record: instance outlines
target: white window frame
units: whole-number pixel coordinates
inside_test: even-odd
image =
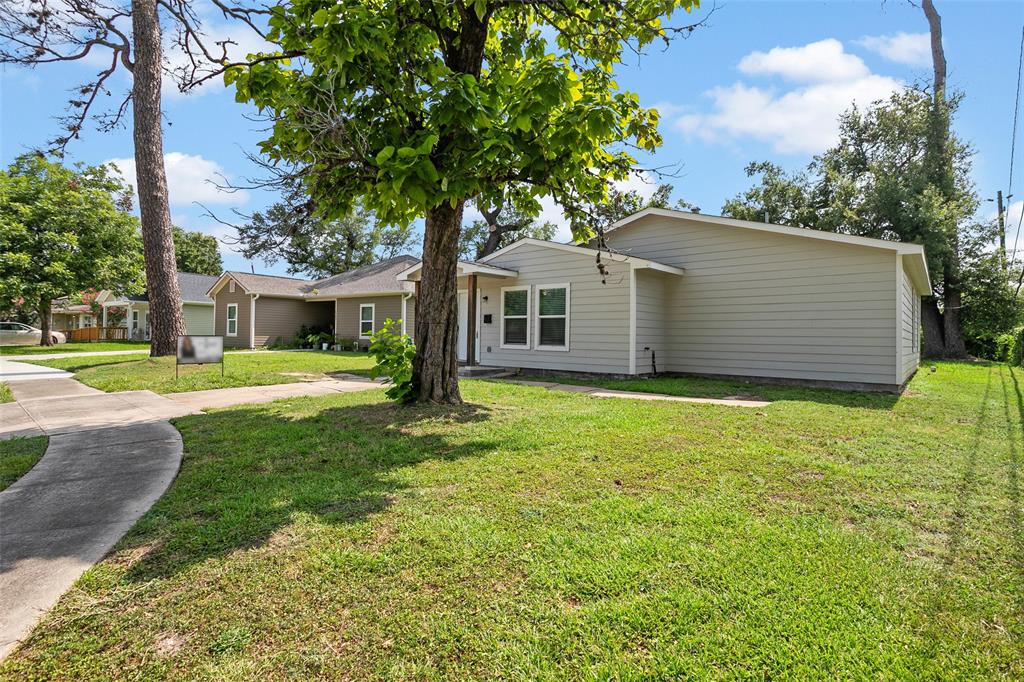
[[[569,351],[570,321],[570,283],[556,283],[552,284],[534,285],[535,293],[535,317],[537,321],[535,326],[536,341],[534,347],[535,350],[547,351]],[[564,317],[565,321],[565,344],[558,346],[542,345],[540,342],[541,327],[540,320],[544,318],[551,319],[558,319]],[[565,315],[550,315],[542,316],[540,313],[540,296],[542,290],[554,289],[565,288]]]
[[[137,309],[131,311],[131,331],[132,333],[136,332],[139,328],[139,312]]]
[[[529,285],[502,287],[500,290],[500,298],[499,302],[500,308],[500,330],[499,347],[503,349],[511,349],[528,350],[531,346],[530,342],[531,338],[533,298],[531,294],[532,287]],[[506,317],[504,311],[504,300],[506,292],[513,292],[516,291],[526,291],[527,308],[525,316],[526,322],[526,342],[523,344],[505,344],[505,323]],[[512,319],[521,319],[521,316],[513,316]]]
[[[229,280],[229,293],[235,293],[235,282],[232,278],[232,280]]]
[[[226,323],[225,330],[226,336],[237,337],[238,333],[238,304],[232,303],[227,305],[226,310]],[[231,330],[231,323],[235,322],[235,328],[233,333]],[[234,319],[231,315],[232,309],[234,312]]]
[[[375,328],[375,303],[370,303],[368,304],[364,303],[359,305],[358,327],[359,339],[369,339],[373,335]],[[363,323],[367,321],[363,319],[362,313],[364,308],[371,308],[370,331],[367,335],[363,333]]]

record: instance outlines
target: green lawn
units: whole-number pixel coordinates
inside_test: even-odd
[[[7,403],[15,401],[14,400],[13,394],[9,387],[6,383],[0,382],[0,404]]]
[[[902,397],[803,390],[762,409],[607,399],[485,381],[463,381],[466,408],[394,407],[376,391],[228,409],[175,421],[185,440],[185,462],[171,489],[103,562],[88,572],[42,622],[26,646],[0,668],[7,679],[121,677],[143,679],[640,679],[719,678],[798,679],[1021,679],[1024,674],[1024,526],[1021,479],[1024,374],[1000,365],[940,364],[937,373],[921,373]]]
[[[90,352],[124,350],[136,350],[149,349],[150,343],[132,342],[77,342],[60,344],[53,346],[0,346],[0,356],[14,356],[36,354],[47,354],[73,352]]]
[[[45,436],[24,438],[17,438],[6,440],[0,440],[0,491],[4,490],[29,471],[42,456],[46,448],[47,440]]]
[[[34,363],[74,372],[79,382],[109,392],[132,390],[151,390],[158,393],[167,393],[244,386],[253,386],[288,383],[321,378],[327,373],[340,372],[366,374],[373,365],[373,359],[365,353],[346,353],[308,351],[226,354],[222,378],[220,365],[192,365],[179,367],[180,378],[175,379],[175,357],[127,359],[123,356],[69,358],[41,361]]]

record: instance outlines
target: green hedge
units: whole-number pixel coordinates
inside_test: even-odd
[[[1024,327],[1020,327],[1010,333],[1002,334],[996,338],[996,359],[1010,363],[1011,365],[1020,366],[1023,364],[1024,357]]]

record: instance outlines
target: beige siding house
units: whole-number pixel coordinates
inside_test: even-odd
[[[659,209],[648,209],[617,223],[606,234],[606,249],[523,239],[476,262],[458,263],[458,361],[467,365],[540,371],[640,375],[674,373],[765,379],[875,390],[898,390],[918,368],[920,339],[920,296],[931,291],[923,247],[916,245]],[[216,334],[225,336],[227,345],[251,347],[292,340],[300,325],[329,327],[336,339],[354,340],[364,347],[386,319],[402,319],[405,330],[413,336],[420,262],[404,256],[317,281],[225,272],[209,292],[215,302]]]
[[[311,280],[229,271],[222,274],[210,288],[209,293],[214,302],[215,334],[224,337],[226,347],[253,348],[296,341],[300,327],[318,328],[332,334],[335,339],[356,342],[362,347],[368,346],[370,335],[382,327],[386,319],[404,319],[404,313],[411,315],[413,287],[398,281],[396,274],[418,261],[411,256],[401,256],[320,280]]]
[[[181,307],[188,335],[214,335],[214,302],[206,293],[218,277],[192,273],[178,272],[177,276],[181,301]],[[127,327],[129,338],[148,340],[150,335],[148,298],[146,294],[117,297],[111,295],[96,299],[102,307],[101,323],[105,328],[108,322],[110,309],[117,308],[124,311],[124,318],[120,326]]]

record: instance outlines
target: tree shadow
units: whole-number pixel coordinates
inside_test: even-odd
[[[466,425],[488,420],[492,413],[485,407],[397,406],[387,402],[327,408],[298,418],[289,416],[281,401],[254,408],[232,410],[175,420],[185,439],[185,456],[180,472],[169,490],[120,543],[118,554],[137,558],[126,573],[127,580],[142,581],[175,575],[198,563],[237,551],[261,547],[281,541],[277,532],[305,516],[330,525],[356,524],[389,509],[407,487],[396,470],[430,460],[450,461],[482,455],[500,446],[500,441],[474,437]]]
[[[1012,537],[1014,559],[1013,563],[1018,573],[1016,597],[1018,612],[1024,612],[1024,571],[1024,517],[1022,519],[1019,475],[1022,452],[1024,448],[1024,398],[1016,370],[1012,367],[1007,367],[1012,385],[1012,396],[1004,374],[1003,378],[1004,404],[1009,454],[1007,473],[1007,492],[1010,502],[1010,522]],[[1015,427],[1012,412],[1015,407],[1017,423]]]
[[[977,414],[973,436],[960,478],[954,493],[951,522],[947,535],[946,551],[942,558],[944,580],[948,580],[948,576],[961,554],[968,511],[972,504],[972,500],[977,491],[977,467],[980,447],[988,416],[988,402],[992,387],[992,369],[990,366]]]

